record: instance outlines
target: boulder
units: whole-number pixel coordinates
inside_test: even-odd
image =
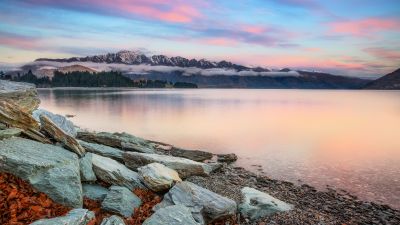
[[[293,206],[273,197],[268,194],[249,187],[245,187],[241,189],[242,197],[242,201],[239,206],[239,210],[242,215],[247,218],[250,218],[251,220],[255,220],[265,216],[268,216],[278,212],[282,212],[292,210]]]
[[[68,135],[74,137],[76,137],[77,133],[77,131],[73,123],[65,117],[61,115],[55,114],[43,109],[38,109],[32,112],[32,114],[34,119],[40,123],[40,116],[43,115],[47,116],[49,119]]]
[[[110,212],[116,213],[122,216],[126,217],[130,217],[134,213],[134,209],[139,207],[142,203],[139,197],[138,197],[125,187],[115,186],[111,186],[113,187],[110,187],[109,191],[102,203],[102,209],[103,209]]]
[[[173,225],[200,225],[194,219],[191,213],[190,209],[183,205],[172,205],[174,206],[169,206],[158,210],[149,218],[144,221],[143,225],[160,225],[164,224]]]
[[[0,130],[0,140],[9,138],[18,136],[22,133],[22,129],[16,128],[9,128],[11,129]]]
[[[137,173],[129,169],[122,164],[112,159],[105,157],[92,153],[92,161],[93,169],[95,173],[97,178],[107,183],[120,186],[124,186],[131,190],[138,188],[145,188],[141,182]]]
[[[103,201],[106,196],[108,193],[108,189],[96,184],[82,184],[82,186],[83,196],[90,199],[94,200]]]
[[[0,102],[7,101],[15,104],[26,113],[30,114],[39,106],[40,102],[35,85],[26,83],[0,80]]]
[[[182,181],[178,174],[175,170],[169,168],[161,164],[157,163],[152,163],[145,166],[138,168],[138,172],[140,180],[150,189],[153,191],[157,192],[164,191],[169,189],[178,181]]]
[[[86,225],[92,220],[95,218],[95,213],[86,209],[73,209],[65,216],[52,218],[50,219],[42,219],[34,222],[30,224],[33,225]]]
[[[118,161],[123,162],[123,156],[122,158],[123,151],[122,151],[118,149],[103,145],[99,144],[86,142],[84,141],[79,141],[79,142],[84,149],[88,152],[90,152],[106,157],[111,158]]]
[[[92,154],[90,153],[86,153],[85,156],[79,159],[80,171],[81,177],[81,181],[83,181],[92,182],[97,180],[96,176],[93,170],[92,161]]]
[[[190,159],[194,161],[201,162],[212,159],[213,155],[212,153],[198,150],[189,150],[173,147],[172,146],[170,150],[163,150],[162,152],[165,154],[171,155],[173,156],[185,158]]]
[[[212,168],[204,163],[198,162],[184,158],[169,156],[165,155],[151,154],[132,152],[126,152],[122,155],[126,166],[134,170],[136,170],[140,167],[144,166],[151,163],[157,162],[177,171],[182,178],[186,178],[187,177],[196,175],[203,176],[207,176],[211,172]]]
[[[176,184],[169,192],[164,195],[163,201],[154,207],[156,211],[162,208],[174,205],[183,205],[189,208],[194,218],[198,223],[203,224],[208,224],[215,220],[235,215],[236,213],[237,206],[235,201],[219,195],[204,188],[198,186],[190,182],[183,181]]]
[[[98,133],[84,132],[78,132],[77,138],[82,140],[88,142],[100,144],[112,147],[121,149],[127,151],[132,151],[146,153],[155,153],[155,144],[144,139],[125,133],[112,133],[102,132]]]
[[[217,155],[218,159],[217,157],[218,162],[221,162],[232,163],[236,161],[237,161],[238,158],[236,154],[232,153],[228,154],[219,154]]]
[[[26,139],[20,138],[10,138],[0,142],[0,171],[4,172],[8,172],[29,182],[35,189],[48,195],[53,200],[58,203],[71,207],[77,208],[82,207],[82,190],[80,176],[78,159],[76,155],[60,147],[52,145],[44,144]]]
[[[100,225],[125,225],[125,224],[122,218],[119,217],[115,215],[112,216],[107,218],[105,218],[103,219]]]
[[[40,118],[41,124],[42,131],[43,130],[54,139],[59,142],[63,144],[66,148],[74,152],[79,156],[81,157],[85,154],[85,150],[78,142],[74,137],[70,136],[62,130],[50,119],[46,116],[41,114]]]
[[[32,117],[30,113],[26,112],[16,104],[10,101],[0,101],[0,122],[7,125],[11,127],[19,128],[23,130],[23,134],[34,140],[44,143],[51,143],[40,131],[40,127],[36,120]]]
[[[8,128],[7,127],[5,124],[1,123],[0,124],[0,130],[4,130]]]

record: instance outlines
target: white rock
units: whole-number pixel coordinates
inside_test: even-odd
[[[156,192],[164,191],[169,189],[173,186],[175,182],[180,181],[182,181],[179,175],[176,171],[158,163],[152,163],[145,166],[138,168],[138,172],[140,180],[150,189]]]

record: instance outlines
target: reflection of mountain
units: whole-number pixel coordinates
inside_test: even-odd
[[[397,70],[382,77],[369,83],[364,87],[367,89],[379,89],[396,90],[400,90],[400,69],[397,69]]]
[[[161,80],[172,82],[181,82],[194,83],[203,88],[294,88],[317,89],[354,89],[361,88],[370,81],[363,79],[333,75],[325,73],[302,71],[296,71],[285,68],[281,70],[272,70],[260,67],[248,67],[225,61],[215,62],[203,59],[199,60],[180,57],[169,57],[162,55],[147,56],[141,52],[129,51],[120,51],[120,52],[101,55],[82,57],[80,58],[76,57],[65,59],[38,59],[34,62],[26,65],[21,68],[24,71],[31,70],[39,76],[46,76],[46,73],[50,73],[49,68],[54,71],[63,68],[69,68],[68,72],[74,69],[81,71],[119,71],[134,80],[142,79]]]

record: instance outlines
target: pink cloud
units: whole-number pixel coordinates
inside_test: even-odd
[[[367,48],[363,50],[374,57],[385,59],[388,60],[400,60],[400,51],[392,50],[384,48]]]
[[[242,30],[245,32],[253,34],[261,34],[267,31],[267,28],[263,26],[251,25],[243,25],[241,29]]]
[[[397,20],[389,19],[371,18],[367,18],[369,19],[364,19],[352,21],[342,21],[334,22],[329,24],[332,32],[342,34],[349,34],[354,36],[363,37],[368,36],[374,33],[385,31],[400,31],[400,22]]]
[[[6,33],[0,32],[0,45],[17,48],[24,49],[33,49],[37,47],[37,40],[34,38],[30,38],[22,36],[15,35]]]
[[[234,46],[238,44],[238,42],[232,39],[226,38],[204,38],[206,39],[201,39],[200,42],[204,44],[220,46]]]
[[[202,16],[201,12],[197,9],[206,4],[199,1],[190,2],[182,0],[163,1],[159,0],[112,0],[114,1],[106,0],[75,0],[63,1],[41,0],[27,0],[30,4],[55,7],[63,7],[76,9],[85,11],[104,12],[112,14],[122,14],[128,16],[140,16],[146,19],[160,20],[161,21],[175,23],[188,23]]]

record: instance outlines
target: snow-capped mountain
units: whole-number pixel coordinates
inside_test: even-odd
[[[259,67],[255,68],[251,68],[226,61],[215,62],[204,59],[196,60],[198,59],[189,59],[182,57],[178,56],[174,57],[170,57],[163,55],[156,55],[148,56],[143,53],[139,51],[129,51],[125,50],[114,53],[110,53],[102,55],[89,56],[85,57],[75,57],[64,59],[55,59],[41,58],[34,61],[38,61],[63,62],[69,63],[74,62],[83,62],[106,63],[110,64],[113,63],[131,65],[140,65],[142,64],[154,66],[164,66],[185,67],[183,68],[191,67],[205,69],[221,68],[226,69],[232,69],[238,71],[248,71],[265,72],[269,72],[270,70],[263,68]]]

